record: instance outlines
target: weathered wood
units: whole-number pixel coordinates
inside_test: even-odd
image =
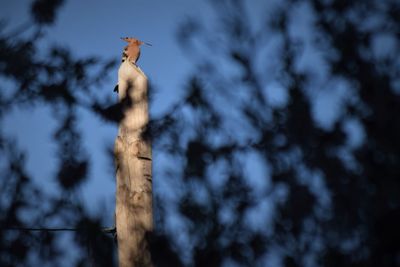
[[[121,64],[118,74],[118,88],[119,100],[123,107],[124,117],[120,122],[118,135],[115,142],[115,156],[117,169],[116,174],[117,183],[116,196],[116,224],[118,247],[119,267],[148,267],[153,266],[149,249],[149,245],[147,239],[153,228],[152,205],[152,173],[151,168],[152,164],[151,145],[149,141],[144,139],[142,135],[149,121],[147,92],[148,88],[147,83],[147,78],[143,72],[137,66],[126,60]]]

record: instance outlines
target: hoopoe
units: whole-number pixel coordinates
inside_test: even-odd
[[[147,43],[146,43],[135,38],[127,37],[120,38],[127,42],[128,42],[128,44],[124,49],[122,57],[122,62],[124,62],[126,60],[136,65],[136,63],[138,60],[140,56],[140,45],[145,44],[151,46],[151,44]]]
[[[124,49],[123,53],[122,54],[122,62],[124,62],[127,60],[136,66],[137,66],[136,62],[137,62],[140,56],[140,47],[143,43],[149,46],[153,46],[149,43],[147,43],[131,37],[121,37],[121,39],[127,42],[128,42],[128,44]],[[118,84],[114,87],[114,92],[118,92]]]

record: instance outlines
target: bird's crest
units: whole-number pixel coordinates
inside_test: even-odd
[[[149,46],[153,46],[150,43],[144,42],[138,39],[131,37],[121,37],[121,39],[127,42],[128,42],[129,45],[135,45],[139,46],[143,44],[145,44]]]

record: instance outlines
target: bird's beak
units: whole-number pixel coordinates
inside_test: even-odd
[[[152,44],[146,42],[142,42],[145,44],[149,46],[152,46]]]

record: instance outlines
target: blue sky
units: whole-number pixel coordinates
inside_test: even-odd
[[[75,56],[100,56],[106,59],[119,59],[125,43],[118,38],[122,36],[133,36],[152,43],[151,47],[143,47],[139,65],[149,78],[155,91],[154,98],[151,104],[151,116],[161,114],[167,107],[182,95],[186,77],[195,67],[184,54],[177,43],[176,34],[179,25],[190,15],[207,22],[213,19],[210,5],[205,1],[192,1],[175,0],[171,1],[149,0],[125,0],[121,1],[89,0],[84,1],[68,0],[61,8],[55,24],[47,30],[46,42],[43,46],[55,43],[70,49]],[[50,190],[54,189],[55,183],[51,179],[55,171],[54,158],[56,151],[51,141],[51,133],[55,124],[51,116],[51,111],[46,108],[37,108],[33,110],[16,110],[6,118],[2,124],[6,133],[16,138],[20,146],[28,151],[27,168],[41,184]],[[90,174],[91,178],[82,188],[82,194],[88,206],[98,207],[98,201],[103,201],[111,214],[114,206],[114,171],[105,152],[105,144],[112,145],[116,134],[116,126],[108,124],[82,110],[80,114],[83,118],[79,126],[83,133],[85,149],[90,155],[94,155]],[[335,90],[318,90],[314,98],[314,117],[322,128],[329,128],[338,116],[341,102],[346,90],[345,86],[339,87],[334,83]],[[29,14],[29,5],[31,1],[25,0],[9,1],[1,0],[0,17],[9,21],[9,30],[27,21]],[[294,15],[297,20],[292,35],[310,36],[309,22],[307,6],[297,10]],[[287,97],[285,89],[269,81],[265,91],[272,105],[279,105],[286,102]],[[299,62],[298,68],[308,68],[315,65],[323,66],[318,54],[313,53],[312,47],[308,47]],[[117,95],[111,91],[117,81],[118,65],[110,73],[109,78],[97,92],[108,95],[117,101]],[[261,1],[257,1],[248,6],[253,18],[257,18],[263,9],[259,8]],[[349,134],[357,134],[357,123],[348,123]],[[352,136],[356,143],[362,137]],[[323,68],[319,68],[319,76],[324,74]]]

